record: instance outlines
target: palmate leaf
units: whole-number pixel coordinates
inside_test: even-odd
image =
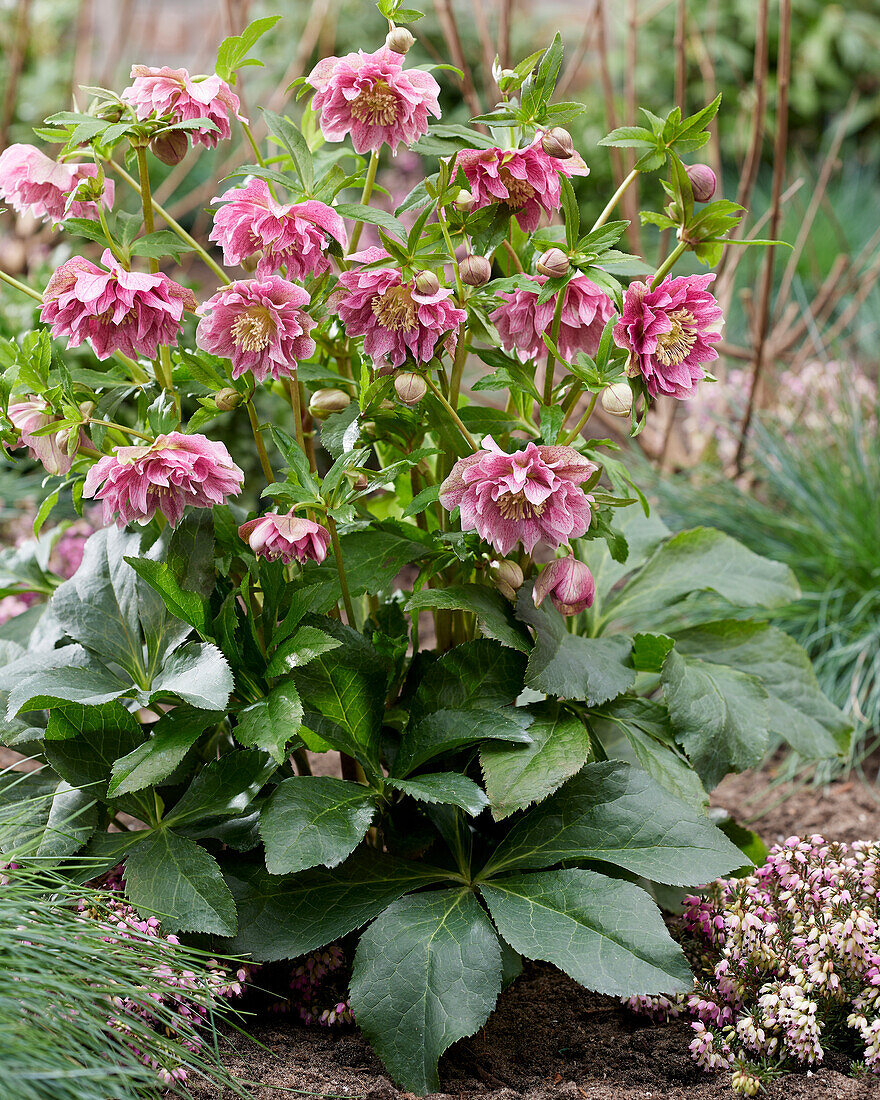
[[[81,788],[93,798],[107,800],[112,768],[116,761],[134,751],[144,739],[144,733],[138,721],[118,703],[111,702],[96,706],[83,706],[67,703],[53,709],[44,752],[52,767],[71,784]]]
[[[502,983],[501,949],[493,926],[470,890],[460,888],[437,890],[406,897],[390,905],[362,936],[355,957],[350,989],[351,1004],[358,1023],[395,1079],[406,1089],[420,1095],[439,1090],[437,1059],[454,1042],[479,1030],[493,1009]]]
[[[261,749],[269,753],[278,764],[282,763],[285,758],[287,746],[297,736],[303,716],[303,706],[294,683],[289,680],[276,685],[269,693],[238,713],[233,735],[240,744]]]
[[[112,777],[108,790],[109,797],[113,797],[158,784],[169,777],[182,761],[204,731],[220,722],[224,716],[222,712],[212,712],[186,706],[178,706],[160,718],[152,729],[150,738],[131,752],[115,761],[112,768]],[[55,708],[50,721],[61,708]]]
[[[237,816],[245,811],[277,767],[268,754],[255,749],[236,749],[202,767],[178,801],[164,816],[165,824],[177,826],[197,821]]]
[[[521,653],[490,640],[484,639],[461,644],[446,652],[434,664],[429,666],[418,687],[413,708],[415,714],[424,714],[443,709],[465,710],[470,709],[486,710],[503,707],[512,703],[521,692],[526,659]]]
[[[403,735],[402,742],[392,766],[394,776],[405,776],[433,758],[485,740],[497,740],[525,744],[531,741],[528,729],[533,717],[525,708],[506,707],[498,710],[439,710],[426,715],[408,728]]]
[[[693,989],[693,979],[685,955],[668,933],[658,908],[646,893],[634,884],[586,870],[568,869],[494,879],[480,887],[498,931],[515,950],[529,958],[551,962],[588,989],[616,996],[655,993],[684,993]]]

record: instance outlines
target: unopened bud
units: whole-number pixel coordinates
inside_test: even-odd
[[[398,374],[394,381],[394,389],[400,401],[407,406],[414,406],[422,400],[427,391],[427,383],[421,375],[411,373]]]
[[[493,562],[490,568],[490,574],[499,592],[511,602],[515,601],[517,592],[524,582],[523,571],[516,562],[506,559]]]
[[[352,486],[354,490],[359,492],[365,490],[369,484],[369,480],[365,473],[358,473],[352,480]]]
[[[666,205],[665,210],[666,215],[673,221],[677,223],[681,222],[683,218],[683,210],[680,203],[675,199]]]
[[[84,401],[79,404],[79,408],[82,418],[86,420],[91,417],[97,406],[94,401]]]
[[[561,249],[553,247],[547,250],[539,257],[536,267],[538,273],[551,278],[558,278],[567,274],[570,265],[568,257]]]
[[[471,192],[465,189],[460,189],[456,197],[453,201],[453,205],[456,210],[462,213],[467,213],[471,211],[474,205],[474,198]]]
[[[242,395],[236,390],[232,388],[224,388],[217,392],[214,399],[217,409],[224,412],[233,410],[241,403]]]
[[[439,281],[437,277],[433,272],[427,271],[422,271],[415,277],[415,286],[417,291],[421,294],[428,296],[433,296],[439,291],[440,287]]]
[[[485,257],[473,254],[466,256],[460,265],[459,270],[462,282],[468,286],[477,287],[485,285],[491,279],[491,262]]]
[[[595,583],[591,572],[587,566],[572,556],[551,561],[541,572],[533,588],[534,605],[539,607],[548,596],[558,611],[566,616],[580,613],[592,605],[595,595]]]
[[[240,260],[240,265],[246,272],[251,273],[255,271],[262,256],[262,249],[253,254],[245,257]]]
[[[711,200],[715,192],[717,184],[717,179],[713,170],[707,164],[697,164],[686,167],[686,172],[692,188],[694,200],[699,203],[705,203]]]
[[[338,413],[348,407],[351,402],[350,395],[344,391],[334,388],[316,390],[309,403],[308,410],[314,419],[322,420],[334,413]]]
[[[408,52],[415,42],[415,38],[407,28],[403,27],[396,27],[388,32],[385,42],[387,48],[393,52],[404,55]]]
[[[178,129],[155,135],[150,142],[150,148],[154,155],[166,165],[175,166],[183,160],[188,150],[189,142],[186,132]]]
[[[602,391],[601,402],[603,409],[611,415],[622,417],[628,417],[631,413],[633,402],[633,395],[630,387],[627,383],[622,382],[611,385]]]
[[[517,75],[514,69],[505,68],[500,71],[500,79],[508,79]]]
[[[541,144],[543,150],[547,155],[559,159],[570,159],[574,154],[574,146],[571,136],[568,131],[561,127],[554,127],[544,134]]]

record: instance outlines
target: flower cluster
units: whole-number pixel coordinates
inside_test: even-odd
[[[70,200],[82,183],[97,178],[99,168],[93,163],[57,163],[31,145],[15,144],[6,148],[0,155],[0,197],[21,214],[26,213],[55,225],[70,217],[93,218],[98,216],[98,205],[93,201]],[[112,181],[105,181],[100,203],[108,208],[112,207],[114,196],[114,185]]]
[[[792,837],[772,849],[763,865],[747,878],[716,881],[702,896],[688,896],[681,921],[682,943],[697,975],[693,993],[674,997],[636,997],[628,1003],[659,1018],[680,1015],[690,1018],[695,1037],[690,1046],[692,1056],[705,1070],[731,1069],[733,1090],[753,1096],[767,1070],[820,1064],[829,1050],[842,1052],[880,1075],[880,843],[831,844],[816,834],[807,838]]]
[[[209,127],[198,127],[189,131],[193,142],[213,149],[221,139],[228,139],[231,134],[230,116],[246,122],[240,112],[240,100],[226,82],[217,76],[191,77],[187,69],[158,68],[135,64],[131,70],[132,84],[122,94],[123,101],[133,106],[137,119],[145,120],[155,115],[174,124],[206,118],[213,125]]]

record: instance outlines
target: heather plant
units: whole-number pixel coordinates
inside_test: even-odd
[[[687,896],[677,930],[696,976],[693,991],[672,997],[636,997],[628,1003],[659,1018],[681,1016],[690,1020],[695,1035],[689,1047],[694,1060],[706,1070],[730,1070],[733,1091],[754,1097],[762,1083],[787,1070],[821,1064],[829,1053],[848,1057],[856,1070],[880,1073],[880,916],[877,899],[880,849],[876,843],[832,844],[817,835],[791,838],[771,849],[765,863],[746,877],[717,881],[699,896]]]
[[[35,531],[61,500],[101,502],[104,527],[88,538],[79,570],[54,590],[25,632],[5,628],[0,673],[4,741],[45,764],[22,784],[50,791],[32,825],[37,837],[73,805],[83,816],[56,859],[81,849],[110,868],[124,861],[127,903],[171,933],[198,933],[258,962],[299,958],[351,935],[354,957],[349,995],[332,1012],[353,1015],[397,1080],[416,1093],[437,1090],[439,1054],[483,1024],[524,957],[552,961],[589,988],[622,995],[689,990],[692,977],[651,896],[652,883],[696,886],[742,865],[743,855],[706,816],[707,791],[727,773],[759,763],[774,734],[819,759],[846,751],[848,723],[820,692],[804,651],[763,618],[798,592],[790,570],[705,527],[672,536],[652,515],[611,442],[589,434],[598,401],[641,431],[658,393],[685,400],[706,382],[722,327],[710,274],[673,274],[687,254],[714,265],[742,209],[712,195],[708,175],[681,160],[704,145],[719,101],[684,119],[679,111],[610,133],[604,145],[636,147],[639,159],[590,228],[581,225],[571,179],[589,173],[564,126],[581,105],[551,102],[563,55],[559,39],[498,76],[503,100],[468,126],[443,124],[435,77],[406,60],[417,13],[381,0],[389,37],[376,49],[323,59],[297,86],[300,122],[264,111],[272,143],[217,186],[212,230],[224,264],[153,200],[150,159],[178,160],[248,124],[232,85],[272,17],[221,44],[214,75],[134,66],[127,90],[89,89],[89,109],[50,116],[37,135],[59,146],[58,163],[98,168],[61,184],[64,235],[94,241],[100,260],[70,255],[40,292],[3,275],[7,285],[39,302],[41,326],[2,345],[5,442],[51,464]],[[661,171],[660,204],[643,216],[677,240],[658,269],[616,248],[627,222],[609,219],[636,177]],[[420,158],[425,171],[391,215],[383,206],[381,160],[390,152]],[[0,183],[10,201],[56,208],[58,197],[17,174]],[[178,257],[213,281],[205,291],[185,284]]]

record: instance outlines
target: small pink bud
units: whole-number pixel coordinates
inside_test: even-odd
[[[309,413],[316,419],[322,420],[332,414],[344,410],[352,402],[349,394],[339,389],[334,388],[318,389],[312,396],[308,408]]]
[[[394,389],[400,401],[405,405],[412,406],[418,404],[424,397],[427,391],[427,383],[422,376],[412,373],[398,374],[394,381]]]
[[[387,48],[393,52],[398,54],[405,55],[415,42],[415,38],[407,28],[403,27],[396,27],[388,32],[385,42]]]
[[[429,296],[436,295],[440,288],[439,280],[433,272],[427,271],[422,271],[416,277],[415,282],[415,286],[418,292],[424,295]]]
[[[547,250],[539,257],[536,267],[539,274],[552,278],[563,277],[569,270],[569,259],[561,249],[553,247]]]
[[[468,213],[474,207],[474,195],[468,190],[464,189],[460,189],[453,201],[453,205],[456,210],[462,213]]]
[[[523,571],[516,562],[507,559],[503,559],[492,563],[489,570],[496,587],[503,596],[512,602],[516,600],[517,591],[524,582]]]
[[[486,257],[477,255],[468,255],[462,262],[459,269],[462,282],[469,286],[478,287],[485,285],[491,279],[491,263]]]
[[[629,384],[620,382],[612,385],[602,391],[601,402],[603,409],[611,415],[622,417],[626,417],[630,415],[633,403],[633,395]]]
[[[559,159],[570,159],[574,154],[574,148],[572,138],[568,131],[561,127],[554,127],[545,133],[541,141],[542,149],[547,155]]]
[[[571,615],[579,613],[592,605],[595,595],[595,583],[591,572],[587,566],[571,556],[551,561],[542,571],[534,585],[533,597],[536,606],[540,606],[548,594],[555,607],[564,615]]]
[[[699,203],[705,203],[711,200],[716,190],[717,180],[714,172],[707,164],[696,164],[687,167],[686,172],[692,188],[694,200]]]

